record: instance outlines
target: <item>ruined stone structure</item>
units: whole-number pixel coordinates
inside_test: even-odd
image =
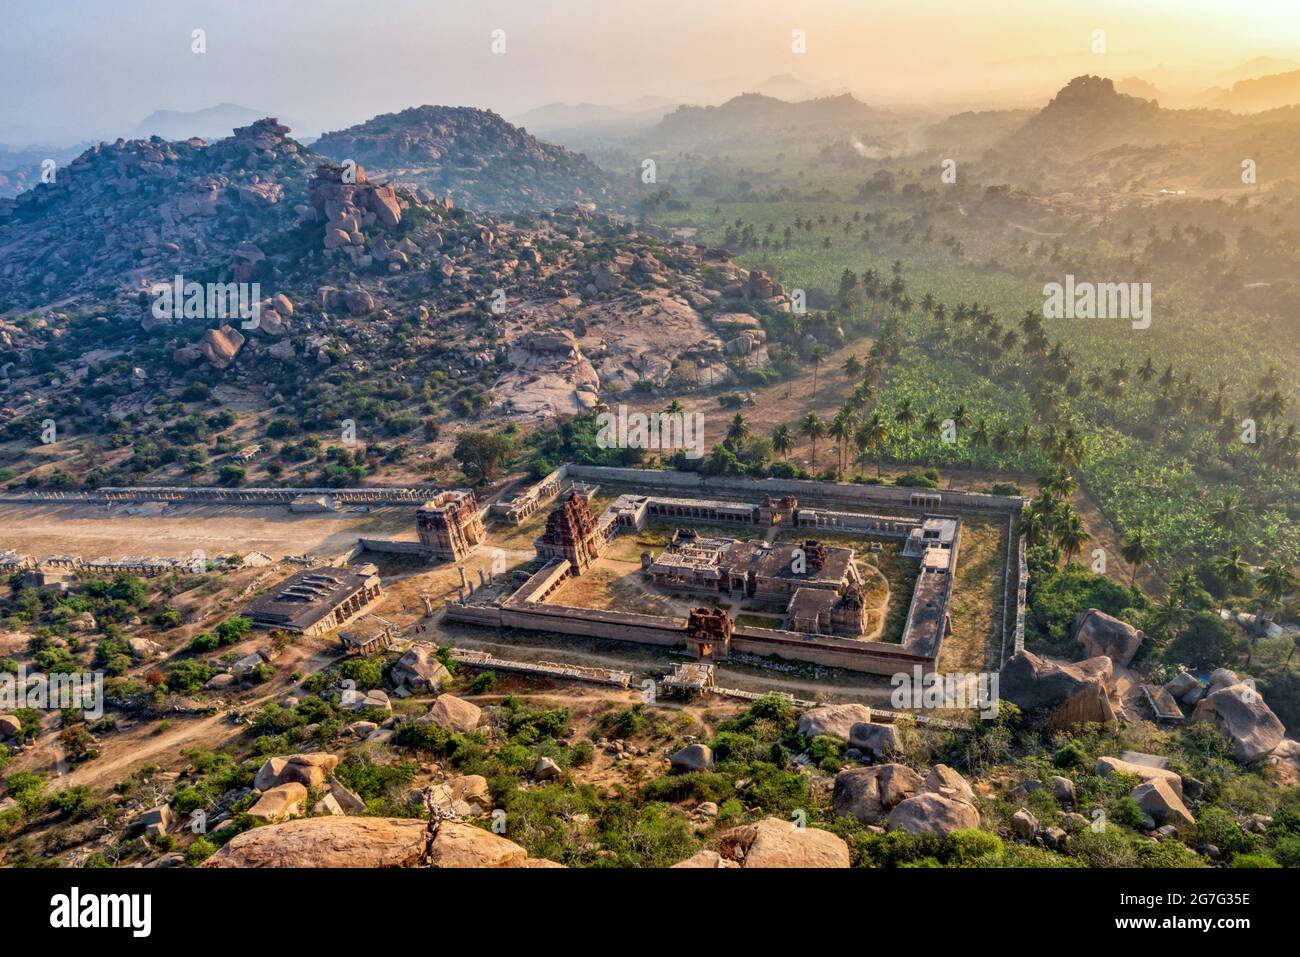
[[[377,568],[372,564],[366,563],[350,568],[321,567],[300,572],[287,579],[276,588],[255,599],[244,612],[255,626],[278,629],[308,635],[321,635],[347,625],[365,613],[382,596],[382,587]]]
[[[734,627],[732,620],[726,611],[720,609],[696,608],[689,613],[685,636],[687,652],[696,658],[707,661],[724,659],[729,656],[731,639]]]
[[[785,495],[776,500],[769,496],[765,495],[759,510],[760,520],[764,525],[795,525],[798,509],[798,501],[793,495]]]
[[[585,499],[581,495],[571,494],[561,504],[548,515],[545,531],[534,543],[539,558],[546,559],[562,558],[568,561],[576,574],[581,574],[601,555],[607,542],[607,537],[593,517]]]
[[[486,533],[473,492],[467,489],[442,492],[419,508],[416,515],[417,533],[420,544],[428,549],[433,558],[454,562],[462,560],[472,548],[484,540]]]

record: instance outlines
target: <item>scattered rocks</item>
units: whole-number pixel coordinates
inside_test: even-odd
[[[404,685],[414,691],[438,691],[450,678],[450,673],[436,656],[436,649],[428,645],[421,644],[409,649],[391,668],[391,679],[395,685]]]
[[[887,764],[872,767],[850,769],[839,772],[835,779],[833,791],[833,807],[837,815],[851,815],[864,824],[873,824],[885,817],[898,804],[920,791],[924,782],[914,770],[902,764]]]
[[[532,772],[532,776],[535,780],[542,781],[552,780],[561,776],[561,770],[554,760],[548,757],[544,756],[538,759],[533,768]]]
[[[1018,837],[1027,841],[1033,841],[1038,834],[1039,823],[1036,817],[1027,809],[1021,808],[1014,813],[1011,819],[1012,828]]]

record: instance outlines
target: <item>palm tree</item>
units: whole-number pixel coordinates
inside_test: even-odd
[[[773,432],[771,438],[773,450],[784,460],[793,448],[795,443],[793,435],[788,425],[780,424]]]
[[[860,359],[855,355],[850,355],[844,364],[843,370],[847,378],[852,379],[856,379],[862,370],[862,364]]]
[[[663,410],[664,414],[675,415],[684,411],[684,408],[678,400],[674,398],[667,404]]]
[[[742,414],[737,412],[729,426],[726,435],[726,443],[734,449],[739,449],[749,436],[750,432]]]
[[[870,418],[859,427],[855,434],[855,443],[865,456],[867,452],[875,452],[882,449],[888,438],[888,427],[878,412],[873,412]],[[881,476],[881,470],[880,456],[876,455],[877,478]]]
[[[922,423],[921,430],[924,437],[929,438],[933,438],[938,436],[942,430],[942,426],[935,412],[930,410],[924,418]]]
[[[812,441],[812,466],[816,469],[816,441],[827,434],[827,425],[815,412],[809,412],[800,423],[800,432]]]
[[[1077,555],[1091,538],[1087,532],[1079,515],[1066,505],[1060,521],[1056,523],[1055,535],[1067,566],[1076,554]]]
[[[966,406],[961,403],[954,411],[951,417],[953,423],[959,434],[961,430],[965,429],[970,423],[970,416]]]
[[[855,418],[850,408],[844,407],[839,410],[834,417],[828,429],[828,434],[839,442],[838,452],[837,477],[844,471],[847,463],[849,443],[854,435],[856,423]]]
[[[1211,513],[1211,520],[1226,532],[1233,533],[1241,530],[1245,523],[1246,517],[1246,511],[1238,495],[1233,492],[1223,496]],[[1236,427],[1234,422],[1233,426],[1234,436]]]
[[[1133,567],[1130,579],[1130,588],[1134,587],[1137,572],[1141,566],[1150,560],[1153,551],[1152,546],[1144,530],[1139,528],[1124,539],[1121,548],[1121,553],[1126,561]]]
[[[1284,563],[1277,560],[1267,562],[1262,568],[1257,579],[1257,587],[1260,594],[1272,607],[1281,604],[1283,598],[1297,588],[1298,583],[1295,573]]]
[[[1213,561],[1213,567],[1220,578],[1226,583],[1232,586],[1239,586],[1248,581],[1250,573],[1250,566],[1242,559],[1242,548],[1234,545],[1227,554],[1218,558]]]
[[[813,390],[812,397],[815,402],[817,391],[817,385],[818,369],[825,359],[827,354],[825,347],[819,345],[813,348],[810,358],[810,361],[813,367],[814,373]]]

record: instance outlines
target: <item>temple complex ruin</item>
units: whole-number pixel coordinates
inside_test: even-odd
[[[473,547],[485,539],[486,533],[473,492],[466,488],[442,492],[423,504],[418,510],[416,516],[417,533],[420,544],[428,548],[432,558],[453,562],[462,560]]]
[[[372,564],[364,563],[351,568],[321,567],[298,572],[249,604],[243,613],[255,626],[282,630],[305,635],[322,635],[348,624],[363,615],[383,594],[377,567]]]

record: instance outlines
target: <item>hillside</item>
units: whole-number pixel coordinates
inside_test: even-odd
[[[781,287],[734,266],[726,254],[638,234],[611,220],[574,206],[522,225],[458,207],[445,197],[380,182],[360,166],[349,183],[342,168],[291,140],[285,126],[266,118],[219,142],[142,140],[102,144],[80,156],[56,182],[0,203],[0,297],[15,306],[0,319],[0,467],[39,484],[141,480],[212,481],[229,460],[225,453],[292,432],[336,433],[338,421],[353,419],[366,445],[422,443],[429,459],[448,453],[453,436],[437,441],[441,425],[550,420],[590,409],[603,391],[662,386],[673,376],[724,377],[730,355],[762,355],[761,333],[747,337],[708,317],[728,299],[750,309],[781,298]],[[161,289],[179,277],[189,283],[259,283],[261,314],[251,325],[199,306],[194,315],[156,315]],[[318,458],[291,454],[263,465],[274,479],[289,471],[302,481],[322,481]],[[52,416],[66,440],[32,448],[33,429]],[[214,459],[194,440],[221,435]],[[401,472],[398,457],[366,467]]]
[[[1241,113],[1255,113],[1300,103],[1300,70],[1290,72],[1243,80],[1234,84],[1231,89],[1218,96],[1211,105],[1215,107]]]
[[[349,159],[406,184],[418,185],[451,197],[458,204],[487,211],[515,212],[551,209],[576,202],[589,202],[601,207],[618,206],[616,192],[609,178],[585,156],[542,141],[490,111],[469,108],[426,105],[379,116],[344,130],[325,133],[314,145],[316,151],[340,163]]]

